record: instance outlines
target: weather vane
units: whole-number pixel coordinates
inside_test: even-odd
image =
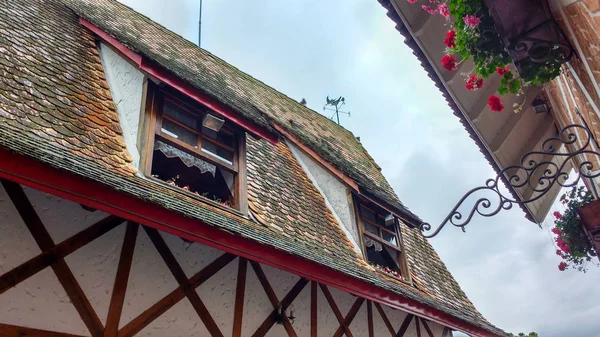
[[[343,105],[345,105],[345,99],[342,95],[336,99],[330,99],[328,95],[326,99],[326,104],[324,105],[323,110],[334,111],[334,114],[329,118],[333,120],[334,116],[336,117],[337,124],[340,125],[339,113],[344,114],[345,114],[349,116],[351,115],[350,111],[342,111],[340,110]]]

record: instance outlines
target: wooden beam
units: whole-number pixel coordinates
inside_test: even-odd
[[[242,333],[243,309],[244,305],[245,291],[246,278],[247,268],[247,260],[243,258],[239,258],[238,273],[237,278],[236,293],[234,310],[233,327],[232,337],[241,337]]]
[[[259,264],[251,260],[251,265],[273,307],[273,310],[254,333],[252,337],[261,337],[266,335],[266,334],[276,322],[277,311],[280,309],[283,314],[285,311],[295,299],[306,285],[309,281],[304,278],[300,278],[294,286],[288,293],[280,303],[277,298],[267,278]],[[296,335],[295,331],[284,313],[281,318],[285,330],[290,337],[295,337]]]
[[[118,266],[109,307],[104,334],[104,337],[117,337],[119,325],[129,277],[134,253],[138,229],[139,225],[132,222],[128,222],[123,242]]]
[[[185,294],[182,287],[180,286],[131,321],[119,331],[119,337],[130,337],[136,334],[153,321],[185,297]],[[227,265],[236,258],[236,255],[225,253],[208,265],[196,274],[190,279],[190,283],[193,289],[195,289]]]
[[[353,335],[347,325],[342,315],[329,290],[326,285],[320,284],[321,289],[326,298],[338,321],[347,337],[353,337]]]
[[[0,323],[0,337],[83,337],[83,336],[51,331],[37,329],[17,326]]]
[[[102,324],[90,303],[69,268],[64,259],[60,258],[51,266],[58,279],[78,313],[89,330],[93,337],[102,337],[104,329]],[[52,239],[20,185],[8,181],[2,180],[2,184],[12,202],[43,253],[52,250],[55,246]]]
[[[313,281],[311,281],[311,337],[317,337],[318,333],[318,305],[317,282]]]
[[[360,309],[365,300],[364,298],[358,297],[353,305],[344,319],[344,328],[341,324],[336,331],[333,336],[336,337],[341,337],[344,332],[344,330],[349,329],[349,327],[351,323]]]
[[[166,243],[160,234],[155,228],[145,227],[144,228],[154,245],[185,294],[209,332],[211,336],[224,337],[207,308],[191,284],[185,273],[168,247]]]
[[[374,337],[374,331],[373,318],[372,305],[372,301],[368,300],[367,303],[367,317],[368,323],[367,321],[368,327],[368,337]]]
[[[78,233],[49,250],[40,254],[35,257],[0,276],[0,294],[17,285],[21,282],[58,261],[58,259],[63,258],[80,248],[91,242],[119,225],[123,220],[117,217],[109,216],[84,230]]]
[[[396,335],[396,337],[403,337],[407,330],[409,326],[411,321],[415,316],[411,314],[407,314],[401,326]]]
[[[382,308],[380,304],[376,302],[374,302],[374,304],[388,330],[390,333],[392,337],[396,335],[396,333],[385,313]]]
[[[415,322],[417,337],[422,337],[421,333],[419,321],[421,320],[417,317],[415,317]]]
[[[429,327],[426,320],[421,318],[420,320],[422,323],[429,337],[434,337],[434,335],[432,331]]]

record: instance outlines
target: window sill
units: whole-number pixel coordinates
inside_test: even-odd
[[[389,277],[404,283],[410,285],[410,282],[402,277],[401,275],[397,276],[391,273],[389,273],[376,267],[372,265],[371,265],[374,269],[376,273],[380,275]]]
[[[205,197],[193,193],[178,186],[169,184],[163,180],[150,176],[143,176],[147,179],[153,182],[171,190],[206,204],[210,206],[214,207],[245,219],[249,219],[247,215],[234,208],[223,205],[217,202]]]

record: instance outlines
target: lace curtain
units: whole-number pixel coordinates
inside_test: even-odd
[[[188,153],[184,151],[178,149],[159,140],[155,140],[155,144],[154,149],[159,151],[163,153],[167,158],[179,158],[188,168],[193,166],[199,169],[203,173],[210,172],[214,178],[216,171],[216,166],[207,162]]]
[[[368,247],[374,247],[375,249],[375,251],[382,251],[383,249],[383,248],[382,244],[374,240],[367,236],[364,236],[365,241],[365,245]]]

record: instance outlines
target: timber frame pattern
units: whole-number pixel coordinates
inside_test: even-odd
[[[303,289],[310,283],[310,337],[318,337],[318,289],[320,288],[339,324],[333,336],[353,336],[349,327],[366,301],[368,332],[369,337],[374,337],[374,306],[392,337],[402,337],[413,323],[418,337],[435,337],[426,320],[408,313],[397,332],[379,303],[357,297],[348,313],[343,315],[326,285],[300,278],[282,300],[277,297],[260,264],[225,252],[189,279],[157,229],[142,226],[179,286],[119,329],[119,325],[134,253],[135,245],[140,225],[133,222],[127,223],[105,326],[101,322],[70,268],[65,261],[65,257],[90,243],[124,223],[123,219],[110,215],[60,243],[55,243],[20,185],[6,180],[1,180],[2,185],[42,253],[16,267],[0,276],[0,296],[8,290],[46,268],[51,267],[92,337],[127,337],[135,335],[186,297],[210,334],[214,336],[242,337],[242,321],[246,281],[249,263],[273,307],[271,312],[250,336],[256,337],[265,336],[275,324],[282,324],[289,337],[297,336],[291,320],[284,314]],[[238,265],[232,331],[221,331],[212,317],[206,305],[195,290],[219,271],[237,259]],[[47,337],[83,337],[78,335],[36,329],[0,323],[0,337],[36,336]],[[442,337],[452,336],[448,328],[444,328]]]

